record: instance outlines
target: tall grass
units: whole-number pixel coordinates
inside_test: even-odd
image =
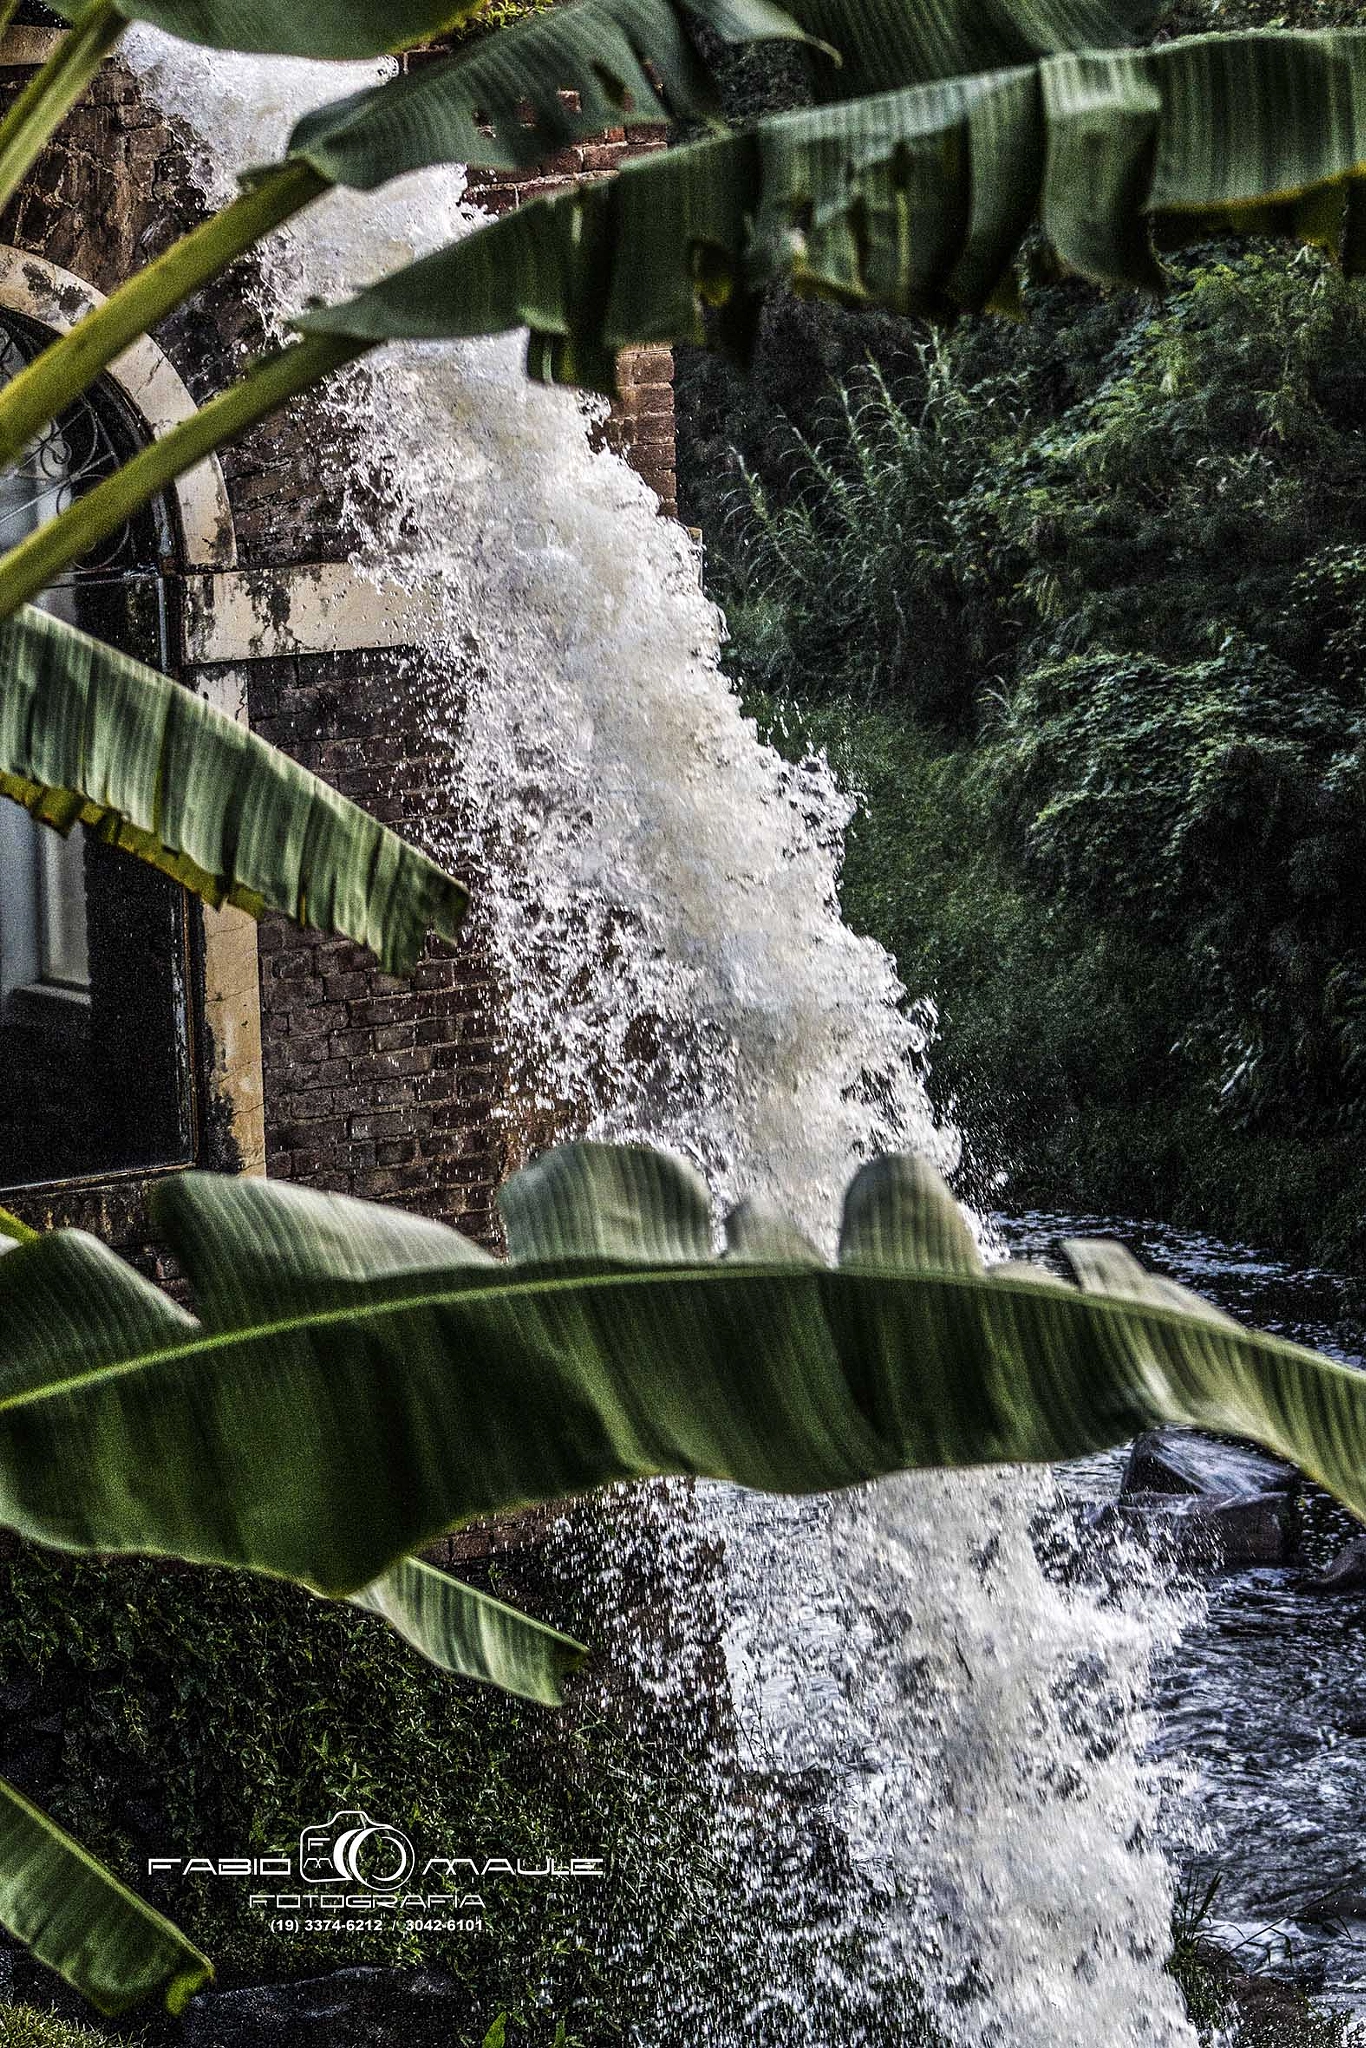
[[[775,691],[798,689],[804,697],[849,696],[864,703],[895,696],[933,723],[962,724],[970,707],[973,683],[996,638],[993,616],[976,598],[962,518],[963,501],[997,439],[1021,426],[1018,388],[1004,376],[967,391],[953,373],[948,343],[935,337],[913,350],[918,373],[895,388],[872,363],[833,396],[818,432],[796,438],[787,486],[775,493],[746,465],[716,550],[715,573],[724,592],[735,666],[755,685]]]

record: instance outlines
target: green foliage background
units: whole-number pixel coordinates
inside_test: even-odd
[[[684,480],[733,634],[730,657],[758,715],[788,746],[825,745],[868,803],[850,838],[845,911],[894,950],[911,989],[936,996],[944,1023],[932,1083],[968,1123],[979,1197],[1161,1214],[1359,1264],[1366,1255],[1366,1184],[1358,1142],[1366,1109],[1366,933],[1360,885],[1366,836],[1366,297],[1314,255],[1265,246],[1198,250],[1174,269],[1172,293],[1157,304],[1036,277],[1025,323],[969,322],[938,341],[901,323],[864,322],[854,359],[828,315],[789,303],[771,308],[765,366],[749,400],[714,365],[685,372],[685,413],[707,403],[719,424],[692,446]]]

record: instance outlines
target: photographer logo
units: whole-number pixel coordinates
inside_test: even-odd
[[[402,1889],[414,1871],[417,1857],[407,1836],[391,1824],[374,1822],[362,1810],[339,1810],[329,1821],[304,1828],[300,1834],[298,1870],[301,1883],[312,1886],[348,1885],[385,1893]]]
[[[397,1925],[406,1933],[477,1933],[484,1925],[487,1885],[511,1882],[602,1880],[607,1870],[602,1858],[544,1856],[532,1861],[498,1855],[429,1855],[420,1860],[408,1835],[391,1823],[374,1819],[362,1809],[344,1808],[300,1831],[297,1860],[287,1852],[171,1855],[148,1858],[147,1875],[169,1880],[211,1877],[268,1886],[250,1893],[248,1905],[264,1912],[271,1931],[290,1934],[372,1934]]]

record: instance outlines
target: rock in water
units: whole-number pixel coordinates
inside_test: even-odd
[[[1251,1445],[1226,1442],[1191,1429],[1164,1427],[1141,1435],[1133,1445],[1121,1488],[1121,1494],[1195,1495],[1213,1498],[1295,1494],[1302,1480],[1296,1468]]]
[[[201,1993],[191,2001],[184,2018],[182,2038],[186,2048],[390,2048],[399,2041],[407,2048],[449,2048],[469,2019],[469,1990],[444,1971],[357,1965],[315,1978]]]
[[[1188,1570],[1224,1571],[1286,1564],[1294,1554],[1297,1537],[1294,1501],[1302,1480],[1296,1468],[1250,1445],[1226,1442],[1191,1429],[1168,1427],[1147,1432],[1135,1441],[1123,1477],[1120,1502],[1103,1512],[1102,1521],[1169,1546],[1175,1560]]]
[[[1120,1531],[1148,1539],[1170,1554],[1173,1561],[1189,1571],[1227,1571],[1287,1564],[1294,1552],[1296,1532],[1292,1498],[1284,1494],[1251,1494],[1215,1496],[1150,1492],[1127,1496],[1101,1510],[1090,1525],[1097,1535]]]
[[[1342,1593],[1366,1590],[1366,1534],[1351,1539],[1338,1553],[1323,1574],[1308,1577],[1303,1583],[1308,1590],[1325,1593]]]

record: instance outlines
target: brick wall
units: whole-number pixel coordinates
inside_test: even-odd
[[[458,944],[432,941],[411,978],[387,977],[364,949],[271,919],[260,930],[269,1173],[323,1189],[400,1202],[485,1239],[491,1237],[493,1191],[502,1175],[502,1152],[492,1119],[502,1080],[492,1041],[496,1001],[475,877],[475,906]],[[392,826],[416,838],[434,832],[450,842],[467,842],[467,824],[445,760],[434,760],[419,719],[421,690],[410,655],[385,651],[255,662],[250,679],[252,727]],[[380,706],[386,707],[383,732],[376,731]]]

